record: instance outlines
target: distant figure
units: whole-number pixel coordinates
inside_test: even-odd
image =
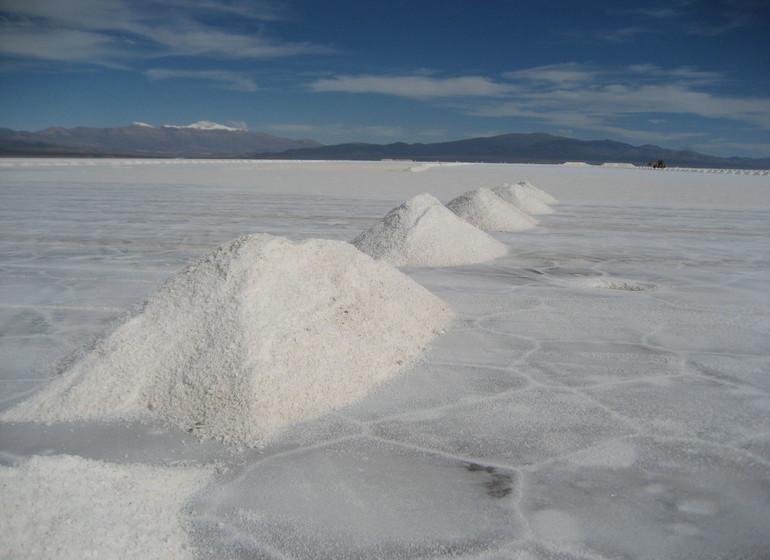
[[[660,160],[656,162],[650,162],[648,165],[654,168],[663,169],[667,167],[667,166],[664,161]]]

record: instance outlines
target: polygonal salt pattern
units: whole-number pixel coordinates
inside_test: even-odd
[[[391,416],[397,416],[406,413],[474,401],[496,396],[507,392],[520,390],[530,385],[530,381],[525,377],[505,368],[500,368],[451,364],[435,364],[428,362],[416,367],[404,375],[385,383],[376,391],[362,400],[339,411],[342,415],[369,422]]]
[[[566,453],[589,447],[608,438],[631,434],[635,431],[626,421],[579,393],[563,390],[533,388],[472,404],[427,411],[373,424],[372,429],[374,434],[390,440],[407,443],[464,457],[471,457],[516,466],[533,465]]]
[[[770,473],[768,465],[740,452],[703,442],[640,437],[621,440],[563,458],[524,476],[521,507],[538,541],[557,545],[568,550],[603,558],[633,558],[637,560],[727,558],[763,559],[770,548],[770,536],[765,529],[770,511],[766,482]]]
[[[244,468],[214,492],[204,495],[196,506],[198,512],[194,521],[208,548],[216,549],[219,542],[239,542],[242,550],[252,538],[257,557],[267,549],[295,559],[352,559],[437,556],[458,556],[485,551],[499,543],[521,538],[527,530],[515,506],[520,474],[513,470],[470,462],[370,439],[354,438],[271,457]],[[250,551],[244,550],[233,558],[252,558]]]
[[[588,386],[636,380],[641,378],[678,375],[682,373],[682,359],[676,354],[639,344],[605,343],[601,342],[591,343],[550,342],[541,344],[537,350],[528,356],[524,364],[519,365],[519,371],[546,385],[573,387]]]
[[[427,168],[425,173],[398,173],[414,164],[393,162],[223,162],[156,161],[30,162],[19,168],[10,159],[2,165],[3,197],[0,219],[0,409],[5,410],[46,383],[50,369],[140,297],[212,247],[246,233],[263,232],[292,238],[353,239],[401,201],[427,191],[446,201],[471,188],[527,179],[558,196],[562,204],[530,231],[493,234],[509,247],[509,255],[477,265],[402,270],[452,306],[459,318],[455,327],[432,343],[422,362],[347,408],[291,426],[266,448],[241,451],[159,424],[134,423],[0,424],[0,464],[12,465],[34,455],[64,453],[121,463],[218,465],[218,477],[188,510],[199,559],[382,558],[455,558],[473,560],[766,560],[770,453],[768,319],[770,312],[767,242],[770,232],[766,177],[688,173],[649,174],[645,171],[554,166],[478,165]]]
[[[642,426],[648,433],[673,437],[691,437],[714,442],[729,443],[738,440],[747,433],[764,433],[770,430],[770,396],[750,389],[744,389],[697,377],[683,376],[681,377],[648,379],[617,385],[610,385],[588,388],[584,391],[606,407]],[[719,403],[719,414],[715,414],[714,404]]]

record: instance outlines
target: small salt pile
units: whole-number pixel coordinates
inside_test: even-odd
[[[489,235],[460,218],[448,209],[437,199],[429,194],[421,194],[407,201],[387,214],[382,220],[358,236],[353,242],[356,247],[375,258],[387,261],[396,266],[453,266],[487,261],[507,254],[507,248]]]
[[[418,358],[428,342],[451,323],[454,314],[447,305],[392,266],[372,260],[347,242],[313,239],[298,243],[267,235],[250,235],[231,241],[198,260],[166,282],[152,297],[140,304],[90,349],[74,359],[70,366],[44,390],[4,414],[2,420],[55,422],[85,419],[129,419],[152,414],[200,436],[216,438],[236,445],[259,446],[289,424],[328,412],[367,394],[372,388]]]
[[[194,554],[182,514],[188,500],[208,482],[212,472],[202,468],[178,467],[172,468],[141,465],[120,465],[65,455],[32,458],[15,467],[0,466],[0,556],[4,558],[33,558],[41,560],[80,560],[84,558],[139,558],[149,560],[192,559]]]
[[[517,183],[526,193],[535,198],[547,204],[554,204],[559,203],[557,199],[543,190],[536,187],[529,182],[525,180]]]
[[[533,195],[531,190],[526,188],[521,184],[509,185],[511,184],[504,184],[493,189],[494,193],[507,202],[513,205],[525,213],[532,215],[552,214],[554,210],[539,198]]]
[[[499,231],[510,232],[524,230],[535,227],[538,221],[504,200],[488,188],[480,188],[463,194],[449,202],[446,206],[453,212],[473,225],[485,231]]]

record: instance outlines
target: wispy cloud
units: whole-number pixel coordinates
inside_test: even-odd
[[[707,4],[696,0],[680,0],[658,7],[609,8],[608,14],[629,18],[634,24],[611,29],[601,29],[594,32],[594,36],[607,41],[618,43],[632,42],[646,35],[676,32],[688,35],[712,37],[724,35],[746,28],[763,24],[769,15],[768,4],[763,0],[726,0]]]
[[[145,74],[150,80],[183,79],[188,79],[203,80],[212,82],[218,87],[227,89],[252,92],[260,90],[254,80],[237,72],[217,70],[192,71],[156,68],[147,70]]]
[[[340,76],[318,80],[309,85],[312,90],[318,92],[376,93],[441,103],[467,115],[493,118],[518,117],[560,128],[597,132],[642,141],[678,141],[700,136],[700,132],[671,129],[665,118],[708,119],[747,123],[756,129],[770,128],[770,100],[764,98],[734,97],[713,93],[725,78],[717,72],[708,72],[689,67],[665,68],[655,64],[641,64],[612,68],[573,63],[525,69],[504,73],[499,80],[475,76],[440,78],[425,75],[403,76]]]
[[[717,95],[702,90],[704,85],[717,83],[722,76],[712,72],[702,72],[689,68],[666,70],[656,65],[637,65],[611,70],[588,67],[581,73],[579,66],[571,65],[569,69],[570,80],[562,79],[558,70],[547,67],[505,74],[513,83],[516,93],[515,97],[501,102],[491,102],[469,109],[472,114],[482,116],[524,116],[550,122],[567,119],[586,127],[606,126],[628,116],[669,114],[688,115],[712,119],[725,119],[745,122],[757,126],[770,128],[770,100],[763,98],[741,98]],[[555,75],[548,81],[542,78]]]
[[[583,64],[573,63],[560,64],[537,67],[504,73],[503,77],[509,80],[533,83],[551,84],[557,86],[563,86],[567,87],[582,83],[583,84],[594,82],[598,76],[599,70]]]
[[[415,98],[481,97],[500,97],[511,91],[511,86],[498,83],[485,77],[473,76],[467,76],[452,78],[438,78],[421,75],[393,76],[382,76],[364,75],[362,76],[342,76],[320,79],[310,84],[310,90],[321,92],[373,93]]]
[[[37,59],[108,64],[137,58],[199,56],[221,59],[258,59],[330,52],[331,48],[304,42],[291,42],[269,37],[264,32],[264,24],[286,17],[280,3],[263,1],[227,0],[72,0],[65,2],[58,0],[0,0],[0,9],[4,16],[0,26],[0,47],[4,55]],[[237,28],[232,25],[233,17],[237,18]]]

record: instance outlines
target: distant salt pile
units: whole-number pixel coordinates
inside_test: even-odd
[[[181,512],[192,495],[203,487],[212,474],[204,469],[151,467],[143,465],[119,465],[64,455],[56,456],[34,457],[15,467],[0,466],[0,546],[3,558],[27,558],[61,560],[92,558],[192,559],[194,555]]]
[[[507,248],[501,243],[456,215],[430,194],[421,194],[407,201],[387,214],[382,220],[356,238],[352,243],[359,249],[375,258],[389,262],[396,266],[453,266],[487,261],[507,254]]]
[[[410,172],[422,172],[438,167],[449,167],[463,165],[468,165],[468,163],[462,162],[423,162],[409,167],[404,170]]]
[[[41,392],[4,414],[2,420],[55,422],[85,419],[132,419],[150,413],[200,436],[220,439],[236,445],[260,446],[285,425],[324,413],[357,399],[419,357],[426,344],[452,321],[453,313],[444,303],[396,269],[384,263],[378,263],[346,242],[314,239],[298,243],[267,235],[250,235],[221,246],[178,273],[70,365],[65,372]]]
[[[529,229],[536,226],[539,222],[513,205],[507,202],[488,188],[480,188],[463,194],[449,202],[446,206],[453,212],[473,225],[485,231],[504,231],[509,232]]]
[[[536,187],[527,181],[525,180],[517,183],[523,190],[527,194],[547,204],[552,204],[559,203],[557,199],[543,190]]]
[[[527,214],[534,215],[552,214],[555,211],[546,203],[532,195],[530,189],[528,189],[521,184],[509,185],[511,184],[504,184],[493,189],[494,193],[507,202],[511,204]]]

